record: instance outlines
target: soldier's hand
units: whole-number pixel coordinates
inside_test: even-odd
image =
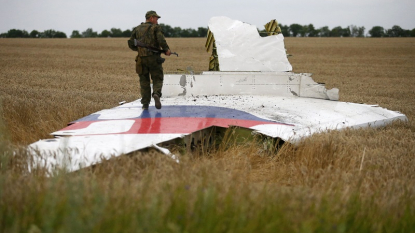
[[[170,56],[171,54],[171,50],[170,49],[166,51],[165,54],[165,55]]]

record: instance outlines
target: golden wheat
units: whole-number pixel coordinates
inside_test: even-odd
[[[385,217],[390,210],[394,215],[391,221],[400,223],[399,217],[408,213],[413,217],[415,198],[415,111],[415,38],[286,38],[285,43],[295,72],[313,73],[314,81],[326,83],[327,88],[335,87],[340,88],[340,101],[374,104],[406,114],[410,122],[399,122],[377,129],[372,128],[356,130],[350,129],[319,134],[306,139],[297,147],[285,145],[276,153],[270,153],[254,142],[230,147],[214,152],[204,157],[183,157],[180,164],[171,163],[155,152],[108,161],[86,173],[87,179],[98,179],[98,190],[104,191],[111,200],[151,200],[150,193],[160,194],[162,202],[174,204],[174,200],[165,191],[188,185],[190,192],[195,195],[186,196],[190,203],[195,203],[199,192],[213,186],[217,188],[219,200],[226,201],[228,193],[242,195],[233,197],[234,202],[250,200],[256,208],[266,208],[270,201],[256,202],[257,197],[282,200],[287,208],[295,208],[296,212],[284,211],[293,224],[309,219],[314,223],[319,220],[311,216],[313,208],[324,207],[325,201],[330,203],[330,216],[342,216],[351,208],[344,208],[357,193],[359,202],[377,209],[372,212],[381,214],[370,221],[379,225],[369,229],[384,229],[387,224],[376,218]],[[0,39],[0,95],[2,106],[2,117],[11,140],[15,145],[26,145],[40,139],[49,137],[49,133],[62,128],[69,122],[102,109],[116,106],[120,100],[132,101],[139,98],[138,78],[134,71],[135,53],[127,48],[127,38],[119,39]],[[204,49],[204,38],[169,38],[168,42],[172,50],[179,53],[179,57],[167,57],[164,67],[166,73],[191,69],[197,72],[207,70],[209,54]],[[29,194],[38,195],[48,183],[24,176],[16,177],[12,173],[2,187],[13,187],[6,191],[9,203],[18,207],[19,198],[27,198]],[[56,195],[63,195],[66,189],[61,187]],[[28,194],[24,195],[26,186],[30,186]],[[85,191],[85,200],[91,199]],[[358,210],[357,215],[368,212]],[[16,158],[14,162],[19,164],[23,163]],[[125,190],[120,193],[110,190]],[[193,210],[194,205],[186,207]]]
[[[0,39],[1,97],[3,109],[3,117],[7,124],[9,132],[15,144],[27,144],[42,138],[49,137],[48,134],[63,127],[69,122],[99,110],[112,107],[122,100],[131,101],[139,98],[138,78],[134,71],[135,52],[128,50],[126,39],[117,39]],[[295,72],[311,72],[315,81],[326,83],[326,87],[336,87],[340,89],[341,101],[359,102],[373,104],[402,112],[408,116],[409,122],[396,133],[388,132],[398,130],[392,127],[376,131],[377,144],[370,146],[372,137],[362,141],[353,141],[353,137],[347,137],[354,147],[365,145],[387,152],[398,143],[402,149],[414,154],[414,138],[415,70],[414,58],[415,50],[415,40],[411,38],[377,39],[366,38],[286,38],[286,47]],[[205,51],[203,38],[172,38],[168,40],[172,50],[179,53],[179,57],[167,57],[164,67],[166,73],[187,70],[189,66],[196,72],[205,71],[208,65],[209,54]],[[366,152],[370,158],[371,151],[368,147]]]

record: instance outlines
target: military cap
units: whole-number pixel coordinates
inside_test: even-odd
[[[157,16],[155,17],[162,18],[155,12],[157,11],[148,11],[145,16],[146,20],[147,19],[152,16]]]

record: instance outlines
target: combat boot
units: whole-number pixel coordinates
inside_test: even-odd
[[[158,94],[153,94],[153,97],[155,102],[155,106],[157,109],[161,109],[162,106],[160,100],[160,96],[159,98]]]

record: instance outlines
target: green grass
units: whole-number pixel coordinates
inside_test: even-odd
[[[15,156],[5,147],[1,147],[0,204],[0,232],[7,232],[413,232],[415,228],[414,194],[413,185],[409,186],[407,190],[401,190],[402,185],[387,185],[382,189],[368,191],[366,179],[371,179],[369,171],[358,173],[357,161],[347,161],[355,164],[355,172],[352,176],[338,171],[335,163],[341,160],[336,157],[338,146],[328,141],[318,147],[305,143],[298,149],[285,145],[276,155],[253,155],[258,146],[254,143],[234,144],[203,157],[194,157],[183,155],[179,164],[153,150],[146,153],[138,152],[134,155],[118,157],[91,168],[68,174],[63,171],[56,171],[54,176],[48,177],[39,170],[28,173],[25,164],[28,158],[22,150]],[[291,164],[311,150],[324,151],[321,157],[296,168],[308,172],[310,177],[318,180],[311,181],[304,177],[303,184],[287,186],[272,182],[250,182],[250,171],[255,160],[259,158],[271,162]],[[324,179],[327,175],[339,177],[329,179],[325,182],[318,181],[319,177]],[[330,160],[332,165],[321,163],[318,159]],[[234,160],[241,161],[243,165],[235,165]]]

